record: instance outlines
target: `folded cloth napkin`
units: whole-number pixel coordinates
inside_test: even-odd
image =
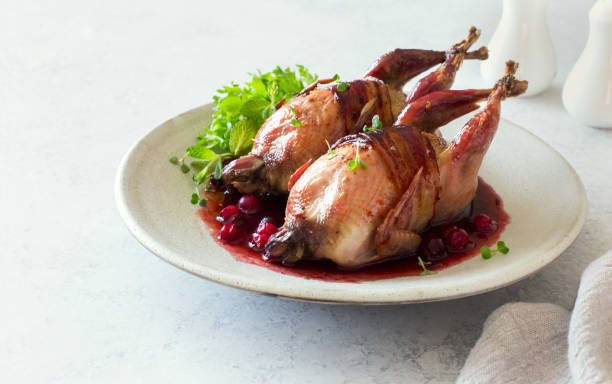
[[[583,273],[575,305],[572,313],[556,305],[544,303],[514,303],[506,304],[494,311],[485,322],[482,334],[470,353],[457,379],[457,384],[504,383],[586,383],[591,384],[612,383],[612,250],[591,263]]]

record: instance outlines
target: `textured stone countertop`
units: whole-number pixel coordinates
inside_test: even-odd
[[[559,65],[553,87],[535,98],[506,101],[502,115],[543,138],[566,157],[577,170],[588,192],[589,210],[585,228],[575,243],[549,267],[516,284],[490,293],[453,301],[418,305],[371,307],[322,305],[285,300],[236,290],[200,279],[168,265],[140,246],[123,225],[114,204],[113,183],[118,162],[135,140],[166,119],[211,100],[216,88],[232,80],[243,81],[248,71],[300,63],[321,74],[340,73],[343,78],[358,77],[380,53],[395,47],[445,48],[462,37],[471,24],[483,29],[481,43],[487,43],[501,14],[501,1],[463,1],[413,0],[409,2],[271,1],[121,1],[91,2],[63,1],[5,1],[0,4],[0,167],[0,299],[4,308],[0,317],[0,382],[25,383],[189,383],[204,382],[267,383],[439,383],[452,382],[481,330],[484,319],[495,308],[509,301],[551,302],[572,308],[581,272],[590,261],[612,247],[612,132],[584,127],[565,113],[560,98],[562,83],[585,44],[588,31],[587,12],[593,1],[566,0],[550,2],[549,23]],[[456,88],[485,86],[476,63],[466,62],[457,79]]]

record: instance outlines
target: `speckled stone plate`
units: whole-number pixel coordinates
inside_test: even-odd
[[[585,221],[587,202],[583,185],[574,170],[562,156],[547,144],[524,129],[502,119],[497,134],[479,173],[502,197],[511,221],[501,238],[512,248],[508,255],[498,255],[488,260],[475,257],[433,275],[404,277],[360,283],[328,282],[286,275],[237,260],[216,243],[188,200],[193,188],[191,181],[167,161],[170,156],[181,153],[193,141],[196,133],[211,120],[212,105],[208,104],[180,115],[155,128],[132,147],[121,162],[116,176],[115,195],[118,208],[129,230],[144,247],[171,264],[195,275],[226,285],[246,290],[302,300],[336,303],[377,304],[412,303],[452,299],[485,292],[509,285],[539,270],[555,259],[575,240]],[[445,137],[451,137],[461,126],[464,119],[444,128]]]

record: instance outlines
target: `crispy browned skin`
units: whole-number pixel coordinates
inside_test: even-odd
[[[376,60],[365,75],[379,78],[392,88],[400,88],[410,79],[440,63],[445,63],[429,79],[413,89],[410,96],[413,100],[428,93],[428,89],[432,87],[432,90],[449,89],[454,79],[454,75],[464,58],[469,59],[484,60],[488,58],[488,51],[485,46],[471,52],[466,52],[480,36],[480,30],[471,27],[467,38],[445,52],[439,51],[415,49],[396,49],[385,54]],[[446,87],[440,88],[440,83],[447,83]]]
[[[465,58],[484,60],[488,58],[488,51],[486,47],[482,47],[476,51],[466,52],[476,41],[482,32],[474,27],[471,27],[467,38],[461,42],[455,45],[447,52],[446,59],[443,64],[430,74],[419,81],[412,89],[406,100],[407,105],[422,97],[433,92],[450,89],[454,81],[455,76]]]
[[[385,257],[377,254],[376,237],[377,230],[383,223],[387,215],[410,185],[417,172],[422,169],[422,177],[431,192],[435,191],[439,178],[434,150],[416,128],[402,127],[348,136],[339,142],[335,149],[337,156],[331,159],[324,155],[313,163],[295,184],[290,193],[286,213],[286,222],[276,238],[282,238],[285,231],[295,234],[303,241],[296,242],[290,241],[285,243],[284,255],[292,254],[283,261],[290,263],[302,257],[306,250],[311,258],[329,258],[339,265],[348,268],[356,267]],[[421,193],[425,201],[419,203],[418,227],[422,229],[428,224],[434,213],[433,208],[435,193]],[[357,150],[366,168],[358,167],[352,172],[346,164],[356,157]],[[388,238],[383,238],[381,242],[388,242]],[[273,249],[279,253],[280,246]]]
[[[501,100],[507,97],[515,97],[525,92],[527,88],[527,81],[516,81],[513,76],[519,66],[516,62],[508,61],[506,71],[507,75],[498,83],[489,96],[486,107],[471,119],[458,134],[438,156],[438,164],[440,168],[441,182],[440,200],[437,205],[434,219],[436,223],[451,221],[459,215],[465,206],[471,202],[475,195],[478,184],[477,175],[483,160],[496,132],[500,116]]]
[[[294,183],[289,196],[285,223],[278,233],[271,238],[266,248],[265,258],[290,265],[302,258],[329,259],[344,268],[355,268],[390,257],[415,251],[420,243],[420,233],[433,222],[442,222],[455,219],[473,198],[477,185],[477,174],[487,149],[496,131],[499,120],[501,99],[518,95],[526,91],[527,83],[515,80],[513,76],[517,66],[513,64],[508,67],[508,74],[492,89],[485,109],[470,120],[449,145],[423,134],[419,129],[409,126],[400,126],[345,137],[335,145],[336,157],[322,156],[309,166]],[[347,163],[358,156],[366,167],[348,168]]]
[[[283,107],[261,127],[255,139],[251,154],[262,159],[267,169],[275,169],[275,172],[267,172],[264,177],[264,181],[271,189],[286,192],[289,178],[293,172],[306,162],[312,159],[314,154],[319,155],[327,151],[326,140],[332,144],[343,136],[360,131],[364,124],[359,125],[358,121],[364,106],[372,102],[372,108],[368,113],[369,117],[378,114],[383,124],[390,125],[394,122],[391,106],[391,99],[388,89],[379,79],[363,79],[350,82],[348,89],[338,92],[336,84],[322,89],[317,89],[296,97]],[[296,117],[303,125],[298,127],[291,124],[291,119]],[[296,111],[294,116],[290,107]]]
[[[265,192],[288,193],[288,182],[292,174],[307,161],[315,159],[327,151],[326,141],[331,144],[346,135],[360,131],[364,125],[369,124],[373,116],[378,114],[384,127],[389,127],[406,104],[406,96],[400,89],[409,79],[439,63],[443,63],[438,70],[418,81],[411,95],[412,100],[431,92],[450,88],[455,74],[464,58],[486,59],[486,47],[468,54],[467,49],[475,42],[480,32],[472,27],[467,39],[453,46],[448,52],[417,50],[395,50],[385,55],[375,63],[363,79],[350,82],[347,90],[339,92],[336,84],[328,85],[333,79],[320,80],[277,110],[263,125],[256,136],[251,153],[228,164],[223,171],[223,181],[244,193],[260,193]],[[294,117],[302,123],[299,127],[290,124]],[[290,108],[296,110],[294,115]]]

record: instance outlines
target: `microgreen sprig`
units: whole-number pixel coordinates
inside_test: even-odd
[[[187,152],[185,155],[180,158],[180,159],[175,156],[173,156],[169,158],[169,162],[175,165],[179,165],[179,169],[185,174],[189,172],[190,170],[189,166],[187,166],[184,162],[187,155]]]
[[[205,207],[207,204],[207,200],[201,196],[200,189],[196,184],[195,188],[195,192],[191,195],[190,203],[194,205],[198,204],[201,207]]]
[[[364,125],[363,130],[363,132],[368,132],[374,130],[383,128],[382,127],[382,122],[381,122],[378,114],[377,114],[375,115],[374,115],[371,122],[373,124],[370,126]]]
[[[431,265],[433,263],[431,262],[424,262],[420,256],[417,256],[418,260],[418,265],[424,270],[419,274],[422,275],[428,275],[435,274],[438,272],[431,270],[430,271],[427,267],[427,265]]]
[[[343,92],[349,88],[351,86],[346,82],[340,81],[340,78],[338,74],[333,75],[333,79],[337,82],[337,86],[336,88],[338,92]]]
[[[368,166],[364,163],[363,163],[359,156],[359,147],[360,146],[356,145],[356,154],[354,159],[349,161],[347,164],[350,170],[354,171],[357,167],[358,166],[364,169]]]
[[[336,157],[337,155],[336,151],[332,149],[327,139],[325,139],[326,145],[327,143],[328,150],[327,155],[330,160]]]
[[[291,122],[290,120],[291,125],[298,127],[302,127],[302,124],[297,118],[295,110],[291,105],[290,108],[293,118],[292,116]]]
[[[509,249],[503,241],[498,241],[497,243],[497,247],[496,249],[492,249],[486,246],[481,247],[481,255],[483,259],[490,259],[494,253],[499,252],[503,254],[505,254],[509,253]]]

